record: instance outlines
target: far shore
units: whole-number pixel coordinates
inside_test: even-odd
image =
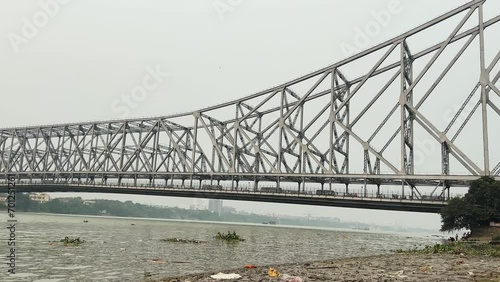
[[[241,275],[241,279],[233,280],[219,280],[223,281],[287,281],[268,276],[267,272],[270,267],[274,268],[280,273],[299,277],[304,281],[426,281],[478,281],[482,282],[491,281],[500,282],[500,257],[473,256],[446,254],[399,254],[395,254],[322,261],[318,262],[301,263],[278,265],[261,266],[251,269],[241,268],[222,271],[224,273],[235,273]],[[211,282],[216,281],[209,276],[219,272],[219,271],[168,278],[162,278],[149,281],[164,282]]]

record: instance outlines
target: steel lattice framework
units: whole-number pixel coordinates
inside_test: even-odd
[[[201,180],[228,181],[237,189],[239,181],[252,181],[255,188],[263,181],[299,183],[299,189],[308,183],[358,183],[403,185],[418,193],[417,185],[435,185],[439,186],[462,185],[482,175],[491,175],[500,180],[500,156],[490,154],[489,116],[500,115],[499,105],[490,96],[500,96],[497,84],[500,74],[496,69],[500,56],[500,46],[487,46],[497,53],[491,61],[485,61],[485,29],[496,25],[500,20],[500,15],[483,21],[483,8],[485,1],[476,0],[451,11],[397,37],[337,63],[273,88],[241,99],[192,112],[163,117],[0,129],[0,178],[14,176],[20,180],[33,181],[69,181],[76,180],[94,183],[127,182],[167,183],[176,180],[188,181],[189,185]],[[457,91],[435,91],[446,79],[456,62],[472,53],[475,65],[465,69],[463,76],[474,77],[475,83],[463,91],[465,100],[448,124],[436,123],[431,115],[422,110],[431,96],[439,95],[444,99]],[[415,173],[415,139],[419,133],[438,144],[441,162],[437,173]],[[480,129],[481,138],[469,138],[469,146],[482,148],[481,165],[456,142],[465,126],[474,122],[473,127]],[[412,39],[429,30],[449,23],[448,19],[455,19],[452,30],[443,41],[433,43],[429,40]],[[361,74],[350,77],[347,70],[354,65],[364,70]],[[477,100],[471,113],[464,110],[473,98]],[[465,174],[453,173],[453,164],[465,169]],[[430,72],[434,65],[445,66],[443,70]],[[444,56],[444,50],[454,50],[454,56]],[[374,118],[366,118],[369,111],[375,111]],[[424,88],[421,82],[427,79],[429,86]],[[480,119],[471,118],[475,113],[480,114]]]

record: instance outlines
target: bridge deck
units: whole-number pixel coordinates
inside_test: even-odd
[[[310,193],[293,193],[284,191],[280,193],[268,193],[260,191],[242,190],[207,190],[190,188],[140,186],[136,187],[132,186],[109,186],[90,184],[40,184],[34,185],[24,184],[16,185],[16,192],[71,192],[104,193],[133,194],[176,197],[199,198],[205,198],[229,200],[249,201],[305,205],[326,206],[386,210],[431,213],[439,213],[446,204],[444,201],[429,201],[417,199],[398,199],[387,197],[372,197],[337,195],[317,195]],[[0,189],[2,192],[8,188],[4,184]]]

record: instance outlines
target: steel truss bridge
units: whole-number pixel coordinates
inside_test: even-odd
[[[467,186],[469,182],[482,176],[491,176],[500,181],[500,150],[494,145],[499,143],[500,92],[499,88],[500,66],[499,15],[484,19],[489,2],[474,0],[388,41],[329,66],[288,82],[240,99],[192,112],[161,117],[11,128],[0,129],[0,178],[5,189],[8,177],[16,178],[18,188],[27,191],[88,191],[216,198],[421,211],[436,211],[444,205],[443,201],[431,202],[426,199],[442,199],[454,186]],[[380,185],[396,185],[402,189],[398,201],[384,201]],[[278,190],[263,194],[262,187],[278,189],[292,183],[296,189],[288,193]],[[351,184],[364,186],[363,197],[354,197],[349,189]],[[344,189],[336,196],[307,192],[333,189]],[[367,196],[367,185],[378,189],[373,199]],[[425,199],[421,187],[430,187],[430,195]],[[242,188],[242,183],[248,183],[250,187]],[[416,145],[423,142],[425,150]],[[460,100],[455,108],[450,105]]]

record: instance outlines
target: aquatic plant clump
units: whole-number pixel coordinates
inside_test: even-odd
[[[65,246],[70,245],[79,245],[85,243],[85,240],[81,240],[80,237],[72,239],[68,237],[64,237],[66,238],[60,240],[60,242],[63,242]]]
[[[477,256],[500,257],[500,246],[493,245],[489,244],[476,244],[466,243],[458,242],[460,243],[446,244],[437,244],[433,246],[427,246],[423,249],[416,249],[405,250],[399,249],[394,252],[398,253],[413,253],[436,254],[460,254]]]
[[[230,233],[228,230],[227,234],[224,234],[219,232],[213,237],[218,240],[223,240],[229,242],[237,242],[244,241],[246,240],[242,238],[233,231],[233,233]]]
[[[197,244],[207,243],[206,241],[196,240],[186,239],[172,238],[169,238],[165,239],[160,239],[161,241],[168,242],[184,243],[188,243]]]

